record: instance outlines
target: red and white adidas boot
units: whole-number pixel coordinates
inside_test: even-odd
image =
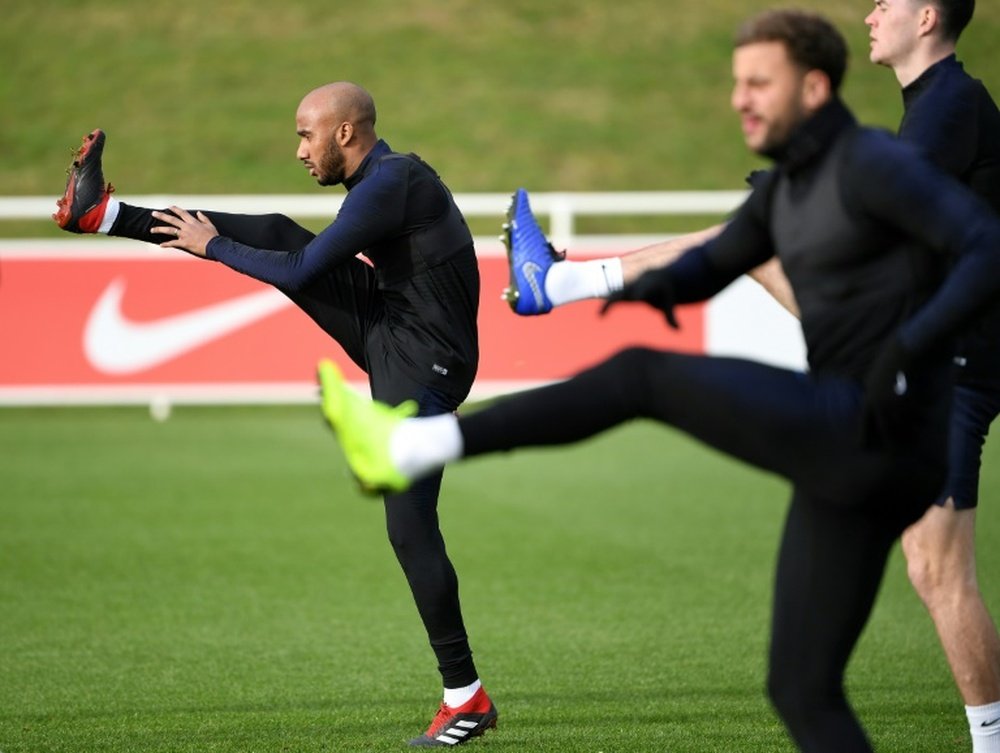
[[[483,735],[486,730],[496,727],[498,715],[496,708],[481,686],[470,700],[458,707],[451,707],[442,703],[431,724],[423,735],[409,741],[409,745],[419,747],[432,747],[460,745],[475,737]]]

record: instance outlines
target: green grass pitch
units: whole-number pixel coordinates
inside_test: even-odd
[[[102,751],[397,751],[430,720],[441,692],[432,655],[385,537],[381,505],[358,495],[316,409],[300,407],[178,408],[167,423],[154,423],[143,408],[7,409],[0,412],[0,746],[2,753]],[[478,459],[449,469],[440,508],[450,552],[459,572],[466,620],[481,673],[501,712],[499,729],[471,745],[474,751],[792,751],[762,692],[773,559],[787,493],[785,482],[736,464],[668,429],[639,422],[578,446]],[[876,612],[849,668],[849,691],[879,750],[936,753],[967,750],[964,715],[929,620],[908,584],[896,552]],[[995,510],[1000,484],[1000,448],[989,444],[979,544],[982,580],[991,607],[1000,606],[1000,521]]]

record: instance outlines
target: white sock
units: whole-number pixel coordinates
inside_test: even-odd
[[[980,706],[965,706],[973,744],[973,753],[1000,753],[1000,701]]]
[[[107,234],[110,230],[118,216],[120,209],[120,202],[111,195],[108,200],[102,221],[96,233],[102,233]]]
[[[443,414],[434,417],[404,419],[393,432],[390,438],[389,453],[394,466],[408,479],[415,480],[444,466],[449,462],[462,456],[464,444],[455,414]]]
[[[475,694],[481,686],[481,681],[478,679],[470,685],[460,688],[444,688],[444,703],[452,708],[456,708],[468,702]]]
[[[622,289],[624,284],[621,258],[610,258],[579,262],[565,261],[553,264],[546,275],[545,290],[547,296],[554,306],[558,306],[575,301],[596,298],[604,298]]]

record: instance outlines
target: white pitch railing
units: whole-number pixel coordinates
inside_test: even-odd
[[[530,193],[531,206],[536,215],[549,217],[549,234],[555,244],[568,244],[576,235],[576,218],[584,216],[724,215],[737,207],[748,194],[742,190],[716,191],[557,192]],[[344,198],[343,194],[206,195],[118,195],[128,203],[151,207],[177,206],[249,214],[278,213],[298,218],[330,218],[337,212]],[[49,218],[55,208],[55,196],[0,197],[0,220],[36,220]],[[454,198],[466,217],[502,217],[508,208],[510,193],[457,193]]]

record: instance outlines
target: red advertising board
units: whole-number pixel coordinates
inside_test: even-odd
[[[218,264],[140,244],[95,237],[69,241],[0,241],[0,403],[87,402],[135,402],[160,393],[176,400],[219,401],[305,400],[314,398],[313,370],[318,357],[330,356],[342,364],[351,379],[363,383],[364,375],[348,361],[342,350],[278,291]],[[696,306],[681,310],[682,331],[670,331],[657,313],[637,306],[621,306],[602,319],[596,301],[569,306],[542,317],[520,318],[499,298],[508,276],[501,245],[495,242],[479,242],[483,292],[480,311],[481,364],[475,392],[484,394],[565,377],[629,344],[644,344],[697,352],[705,349],[703,308]],[[597,253],[617,253],[623,250],[610,247]]]

